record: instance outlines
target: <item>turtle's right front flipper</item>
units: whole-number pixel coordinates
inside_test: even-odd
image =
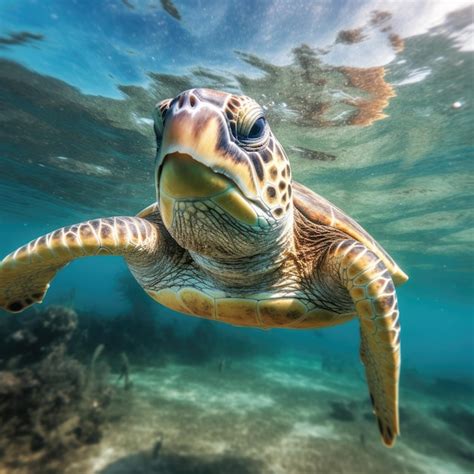
[[[42,301],[51,281],[59,270],[72,260],[85,256],[106,255],[118,255],[126,257],[128,261],[138,266],[146,264],[159,256],[162,245],[162,238],[159,228],[151,222],[139,217],[113,217],[92,220],[56,230],[25,245],[7,256],[0,264],[0,307],[12,312],[19,312],[35,303]]]

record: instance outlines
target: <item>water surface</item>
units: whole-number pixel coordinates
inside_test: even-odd
[[[217,367],[219,357],[202,365],[199,382],[186,367],[172,364],[157,372],[153,361],[136,376],[137,407],[126,423],[138,427],[149,414],[166,434],[164,462],[171,472],[223,472],[226,465],[238,472],[316,472],[348,472],[355,464],[366,472],[380,472],[381,460],[392,463],[397,472],[468,472],[473,469],[473,432],[462,428],[462,420],[473,416],[473,232],[472,111],[473,99],[472,10],[467,2],[300,1],[222,2],[131,0],[48,2],[10,0],[0,6],[0,249],[3,255],[40,234],[77,221],[107,215],[133,215],[154,201],[153,164],[155,147],[151,118],[154,103],[192,87],[210,87],[249,95],[264,105],[270,125],[291,159],[294,177],[353,216],[385,247],[411,278],[399,292],[402,329],[402,438],[391,452],[379,447],[375,424],[362,418],[368,409],[358,356],[358,329],[356,323],[320,332],[260,331],[216,326],[216,338],[244,337],[272,350],[245,363],[236,354],[223,382]],[[127,271],[120,259],[93,258],[73,263],[57,277],[44,304],[64,301],[74,288],[74,307],[80,312],[95,311],[105,318],[133,310],[119,291],[118,277]],[[97,445],[87,468],[94,472],[115,472],[121,456],[150,469],[138,452],[148,447],[118,442],[111,434]],[[177,321],[181,332],[199,323],[156,306],[148,307],[159,318]],[[252,448],[252,417],[269,424],[259,434],[260,451]],[[355,416],[351,420],[337,420],[331,403],[339,402]],[[180,444],[180,434],[191,425],[206,432],[205,443],[195,431]],[[353,463],[343,463],[341,452],[352,452]],[[221,387],[220,400],[212,401],[216,383]],[[339,359],[337,368],[320,359]],[[244,416],[235,418],[240,402]],[[376,455],[369,457],[363,453],[374,448]],[[289,392],[282,395],[278,383]]]

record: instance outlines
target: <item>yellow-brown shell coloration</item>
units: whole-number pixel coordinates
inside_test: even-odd
[[[304,298],[296,297],[287,297],[275,298],[272,294],[263,295],[256,294],[252,297],[242,298],[227,296],[223,293],[217,295],[212,292],[189,287],[176,290],[165,289],[157,291],[148,291],[149,296],[161,304],[172,310],[189,315],[223,322],[237,326],[255,327],[263,329],[280,328],[305,329],[311,328],[315,329],[333,326],[354,318],[355,313],[340,314],[328,310],[316,308],[310,310],[310,305],[305,304]]]
[[[390,273],[395,284],[400,285],[407,281],[408,277],[377,241],[355,221],[327,200],[299,183],[293,182],[294,196],[294,205],[303,215],[313,222],[338,229],[363,244],[380,258],[386,266]]]
[[[51,280],[62,267],[75,258],[91,255],[123,255],[136,279],[151,297],[168,308],[182,313],[241,326],[264,328],[320,328],[342,323],[358,316],[361,336],[361,357],[365,366],[370,395],[383,443],[392,447],[399,432],[398,405],[398,384],[400,365],[400,323],[395,286],[407,281],[407,277],[382,247],[358,224],[324,198],[292,180],[289,161],[266,121],[261,107],[248,97],[205,89],[193,89],[157,104],[154,119],[157,142],[156,179],[157,202],[145,209],[137,217],[115,217],[94,220],[63,228],[37,239],[7,256],[0,265],[0,307],[16,313],[42,300]]]

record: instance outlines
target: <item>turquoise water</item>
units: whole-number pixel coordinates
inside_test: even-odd
[[[472,134],[473,96],[472,12],[468,2],[396,1],[247,2],[123,0],[58,2],[3,1],[0,7],[0,250],[2,255],[53,229],[91,218],[113,215],[134,215],[155,200],[153,169],[155,146],[151,115],[155,103],[193,87],[207,87],[250,95],[264,107],[271,127],[290,157],[294,177],[341,208],[367,229],[397,261],[411,279],[398,290],[402,326],[401,435],[394,449],[383,448],[373,419],[358,354],[359,338],[357,322],[321,331],[253,330],[200,321],[174,313],[146,299],[127,277],[127,268],[119,257],[96,257],[74,262],[58,275],[42,306],[62,304],[78,312],[80,331],[88,320],[89,340],[73,339],[72,353],[87,361],[96,344],[105,344],[103,357],[110,363],[112,385],[116,386],[117,354],[126,350],[132,367],[133,390],[125,402],[116,396],[112,405],[118,414],[107,417],[100,442],[65,451],[57,472],[234,472],[245,473],[382,472],[472,472],[474,468],[474,386]],[[35,472],[41,461],[25,454],[24,472]],[[156,343],[143,328],[143,314],[150,316]],[[164,439],[158,456],[150,454],[159,435]]]

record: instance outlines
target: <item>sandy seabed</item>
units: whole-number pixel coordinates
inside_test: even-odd
[[[225,361],[198,366],[168,364],[161,366],[136,369],[132,374],[133,387],[120,403],[117,416],[107,423],[101,443],[75,451],[69,458],[64,472],[73,474],[96,473],[106,474],[131,473],[234,473],[242,474],[272,473],[378,473],[382,472],[446,474],[474,472],[472,412],[469,407],[472,394],[457,391],[447,398],[439,381],[432,385],[413,382],[411,388],[401,390],[401,423],[402,435],[393,449],[387,449],[381,444],[376,424],[371,411],[361,367],[333,367],[329,371],[321,361],[297,357],[274,359],[264,357],[241,363]]]

